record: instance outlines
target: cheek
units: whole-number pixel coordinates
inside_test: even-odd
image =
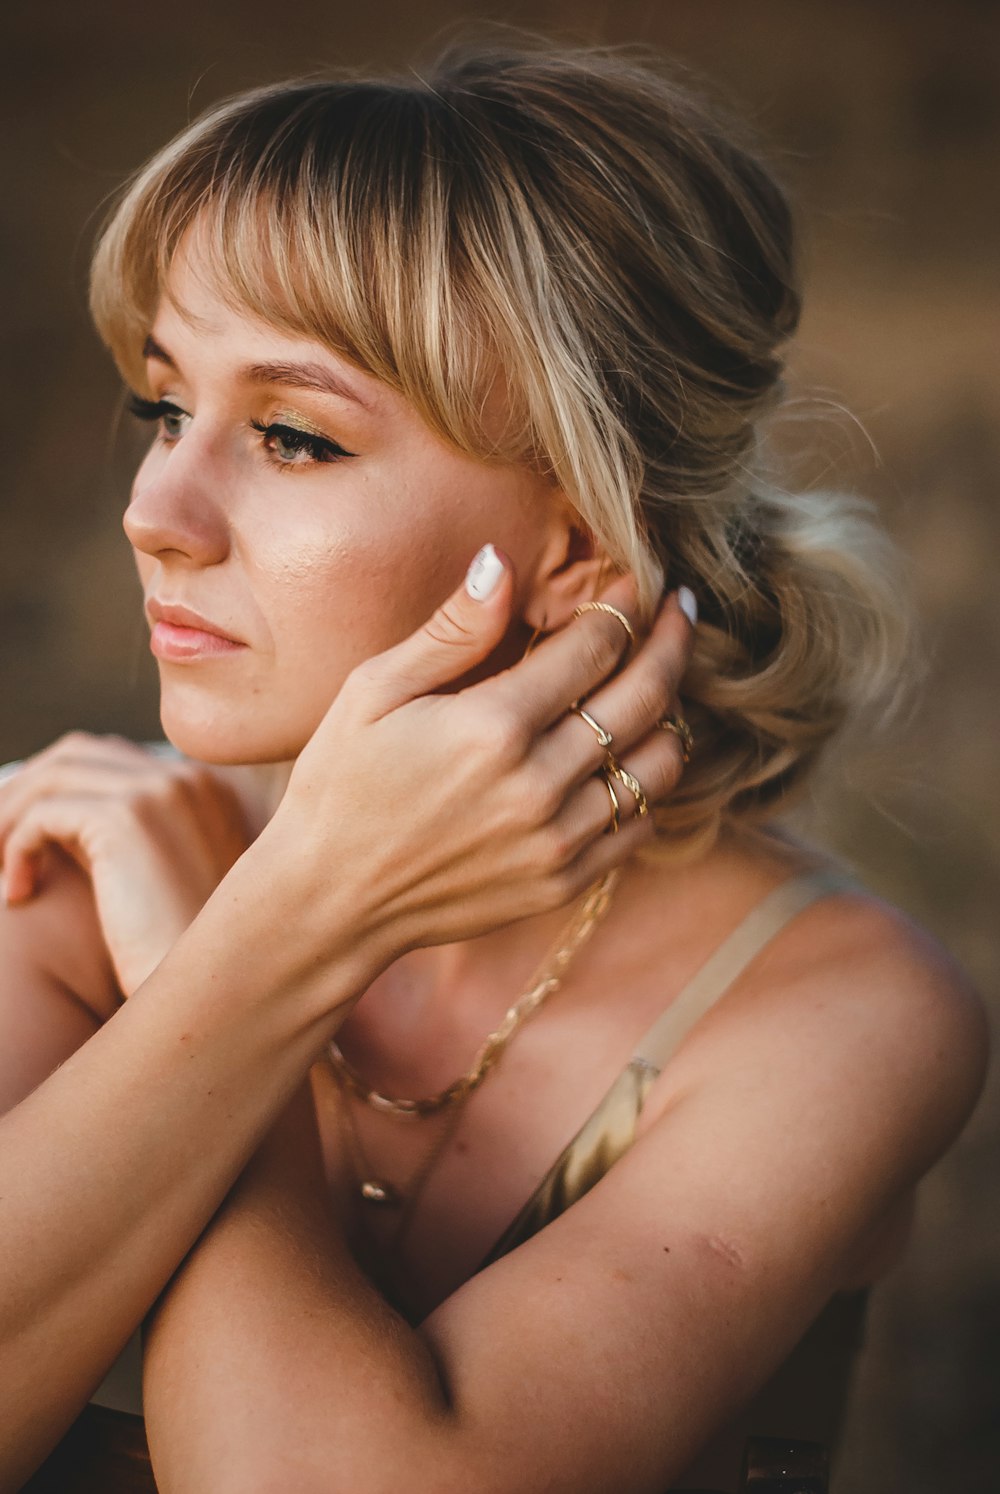
[[[479,543],[484,518],[477,519],[460,502],[436,504],[432,510],[400,486],[391,505],[373,500],[358,520],[297,535],[294,546],[276,536],[272,546],[255,545],[258,592],[274,635],[274,644],[286,661],[324,642],[348,649],[354,663],[399,641],[422,623],[460,580]]]

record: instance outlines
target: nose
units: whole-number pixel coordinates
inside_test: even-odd
[[[212,461],[204,450],[199,453],[195,438],[190,434],[164,455],[160,455],[153,470],[147,470],[148,458],[136,477],[128,506],[123,517],[123,529],[135,549],[160,560],[168,556],[200,566],[216,565],[225,559],[230,550],[230,531],[227,517],[217,498],[221,484],[211,479]]]

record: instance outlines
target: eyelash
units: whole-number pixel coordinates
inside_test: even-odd
[[[294,452],[306,452],[313,463],[329,464],[354,455],[332,440],[282,423],[265,424],[252,419],[249,424],[267,440],[277,437]],[[150,401],[132,392],[127,399],[127,408],[132,415],[145,422],[155,422],[171,416],[184,416],[186,412],[169,400]],[[265,447],[267,458],[274,466],[284,471],[304,464],[277,458]],[[171,442],[179,438],[161,432],[161,438]]]

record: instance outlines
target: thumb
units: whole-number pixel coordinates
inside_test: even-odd
[[[462,585],[451,594],[422,626],[402,642],[369,661],[367,669],[368,704],[378,717],[421,695],[432,693],[457,679],[486,658],[501,643],[510,622],[513,594],[513,570],[509,558],[489,542],[478,551],[470,564]]]

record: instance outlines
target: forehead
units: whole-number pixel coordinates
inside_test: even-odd
[[[395,312],[386,324],[377,281],[372,282],[370,265],[361,280],[332,253],[308,258],[304,264],[270,253],[275,224],[262,224],[256,242],[248,231],[238,234],[239,252],[233,255],[225,218],[204,207],[185,229],[157,275],[159,291],[146,332],[188,372],[197,362],[222,378],[238,377],[249,366],[308,363],[349,381],[352,398],[376,414],[419,423],[447,445],[480,459],[514,464],[533,459],[534,444],[514,366],[502,367],[464,318],[459,333],[431,311],[422,319],[418,294],[389,297]],[[304,385],[295,378],[263,379],[253,380],[316,389],[315,379]]]
[[[239,304],[231,288],[225,285],[197,237],[189,233],[183,240],[166,271],[150,334],[143,350],[145,356],[169,365],[180,362],[179,354],[233,366],[238,374],[254,384],[268,382],[308,388],[351,399],[368,409],[381,408],[395,393],[372,375],[342,357],[317,339],[271,324],[250,308]]]

